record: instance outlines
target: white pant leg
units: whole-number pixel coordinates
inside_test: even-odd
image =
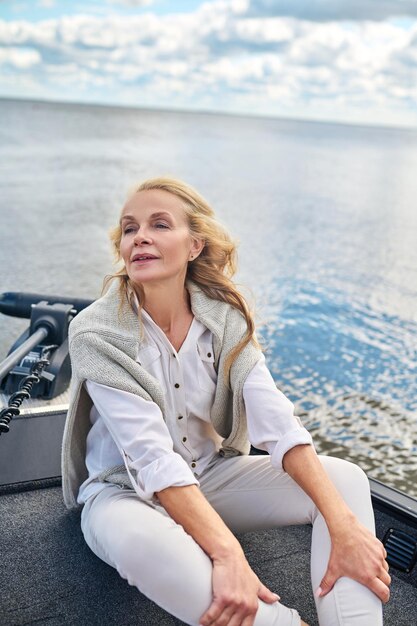
[[[208,500],[234,532],[239,532],[297,524],[312,523],[311,575],[313,591],[317,589],[326,570],[330,552],[330,539],[325,521],[311,500],[293,480],[284,471],[280,472],[271,467],[269,456],[241,456],[221,460],[200,479],[201,488]],[[315,599],[320,626],[382,626],[382,604],[375,594],[362,585],[345,577],[338,580],[331,592],[323,598]],[[361,522],[374,533],[375,529],[368,479],[359,467],[349,462],[330,457],[319,456],[324,468],[348,505]]]
[[[108,486],[96,496],[88,500],[82,511],[81,526],[86,542],[96,555],[118,571],[120,575],[163,608],[186,623],[192,625],[199,625],[199,619],[212,602],[212,563],[208,556],[184,529],[170,518],[162,507],[155,507],[140,500],[134,491],[120,489],[116,486]],[[300,620],[297,612],[277,602],[271,605],[260,601],[254,626],[300,626]]]

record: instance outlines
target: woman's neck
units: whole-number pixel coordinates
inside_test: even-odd
[[[144,303],[143,307],[161,329],[168,337],[179,332],[180,336],[184,331],[184,327],[188,330],[192,320],[192,316],[189,295],[184,285],[179,288],[177,285],[172,287],[165,285],[151,285],[144,286]]]

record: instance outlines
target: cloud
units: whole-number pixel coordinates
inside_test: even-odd
[[[140,15],[99,17],[90,15],[69,16],[32,23],[24,21],[0,22],[0,84],[13,66],[21,80],[34,81],[49,94],[55,92],[62,98],[95,100],[145,106],[209,108],[284,115],[304,109],[307,116],[312,111],[357,111],[398,110],[415,111],[417,99],[417,22],[406,28],[390,22],[329,22],[301,21],[291,17],[247,16],[245,0],[207,2],[194,12],[160,16],[149,12]]]
[[[38,50],[13,47],[0,49],[0,65],[10,66],[18,70],[26,70],[30,69],[41,62],[41,57]]]
[[[123,5],[127,7],[143,7],[153,5],[155,0],[108,0],[109,4]]]
[[[417,16],[417,2],[413,0],[286,0],[252,0],[248,3],[247,14],[254,16],[269,16],[294,17],[298,19],[316,21],[340,21],[347,20],[360,21],[364,20],[379,21],[398,16]]]
[[[38,6],[42,8],[48,9],[56,6],[56,0],[38,0]]]

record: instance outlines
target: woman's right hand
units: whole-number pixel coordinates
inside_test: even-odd
[[[264,586],[249,565],[237,539],[209,503],[195,484],[182,487],[169,487],[157,493],[160,502],[169,514],[198,543],[210,559],[212,564],[212,602],[200,619],[200,626],[253,626],[260,599],[269,604],[279,601],[279,597]]]
[[[259,599],[267,603],[271,604],[279,600],[279,596],[265,587],[250,567],[242,551],[219,558],[213,560],[213,576],[212,580],[213,594],[212,604],[200,619],[201,626],[252,626],[257,612]]]

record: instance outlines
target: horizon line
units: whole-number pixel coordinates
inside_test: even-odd
[[[186,108],[182,107],[174,108],[128,104],[100,102],[53,99],[34,97],[25,97],[2,95],[0,93],[0,101],[5,100],[19,102],[30,102],[44,104],[51,104],[79,106],[124,109],[141,111],[173,113],[181,113],[203,115],[214,115],[255,119],[266,119],[305,123],[345,126],[354,127],[377,128],[390,130],[411,131],[417,131],[417,126],[377,123],[346,121],[327,119],[306,118],[302,117],[255,113],[210,109]]]

